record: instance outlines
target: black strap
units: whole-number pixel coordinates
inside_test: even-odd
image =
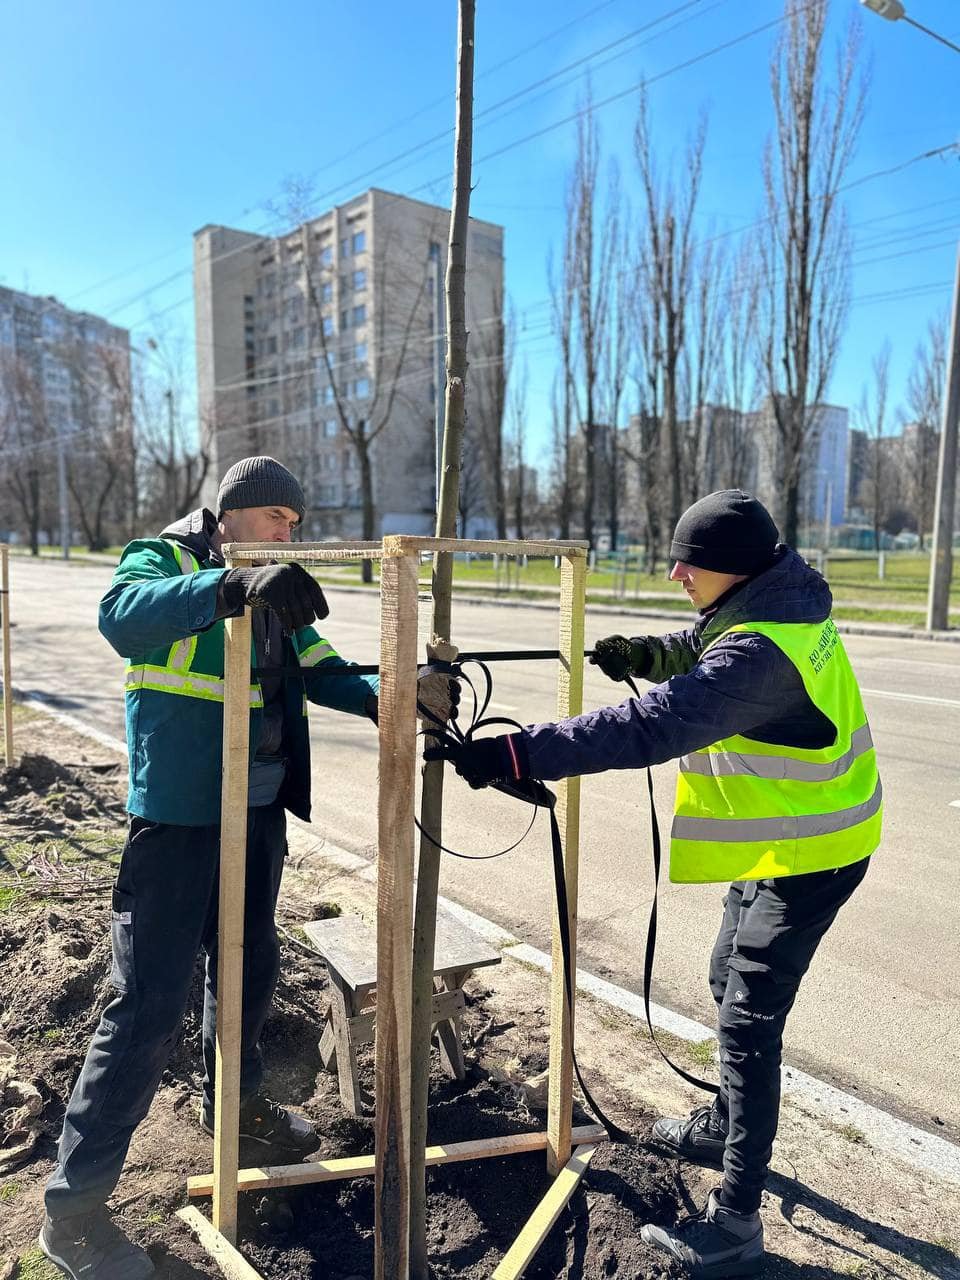
[[[671,1060],[658,1041],[652,1022],[650,1008],[650,999],[656,949],[658,913],[658,895],[662,856],[661,837],[655,802],[652,772],[647,766],[646,773],[650,812],[654,878],[654,888],[645,946],[643,974],[643,996],[645,1015],[651,1040],[662,1058],[673,1071],[690,1084],[714,1095],[719,1094],[719,1087],[691,1074]],[[636,697],[640,697],[640,691],[628,674],[624,679]]]

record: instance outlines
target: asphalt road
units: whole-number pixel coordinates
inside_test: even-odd
[[[785,1058],[805,1070],[893,1110],[942,1135],[960,1141],[960,1090],[955,1079],[960,1049],[960,646],[899,639],[850,636],[845,643],[862,684],[880,759],[886,798],[885,840],[865,881],[820,948],[787,1026]],[[59,706],[99,729],[123,737],[122,663],[96,632],[96,602],[111,578],[108,569],[13,558],[12,562],[13,686],[55,697]],[[584,778],[580,887],[579,963],[582,967],[639,992],[643,942],[652,889],[648,812],[642,774],[623,772]],[[337,845],[373,857],[376,832],[376,734],[367,721],[313,708],[314,826]],[[474,862],[445,859],[440,891],[547,950],[552,892],[548,833],[544,819],[521,847],[501,860]],[[664,886],[654,999],[709,1024],[713,1007],[706,984],[708,956],[722,907],[720,886]],[[484,853],[508,843],[523,830],[529,811],[492,792],[474,792],[454,778],[445,798],[445,836],[464,852]],[[556,615],[547,609],[461,604],[455,609],[455,639],[462,649],[556,646]],[[497,665],[493,712],[528,722],[554,716],[555,668],[550,662]],[[333,591],[326,635],[344,656],[369,663],[378,659],[377,596]],[[587,641],[617,631],[666,631],[666,621],[605,614],[587,620]],[[657,805],[664,825],[671,809],[675,767],[656,769]],[[601,706],[615,691],[606,679],[588,667],[584,704]]]

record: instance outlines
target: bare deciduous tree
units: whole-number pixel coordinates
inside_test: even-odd
[[[510,465],[508,493],[510,509],[514,526],[514,537],[521,540],[526,536],[525,527],[528,495],[526,489],[526,427],[528,372],[525,360],[518,376],[513,379],[509,396],[509,413],[510,423],[507,449]]]
[[[472,335],[477,353],[473,366],[472,395],[473,408],[470,415],[470,430],[465,441],[464,461],[470,451],[475,455],[476,467],[495,525],[497,539],[507,538],[507,504],[504,479],[504,423],[516,328],[512,309],[508,308],[505,317],[502,288],[498,285],[494,292],[492,316],[484,319]]]
[[[881,536],[892,502],[893,495],[891,486],[893,467],[889,452],[889,443],[885,438],[889,392],[889,366],[891,355],[891,344],[887,340],[871,361],[872,387],[863,386],[857,413],[858,424],[867,436],[867,466],[860,496],[872,513],[875,550],[881,549]]]
[[[927,532],[932,528],[935,499],[943,389],[945,385],[947,332],[946,318],[929,323],[926,340],[917,346],[907,385],[907,410],[910,420],[904,427],[902,444],[904,473],[906,478],[909,501],[920,542],[920,549],[924,549]]]
[[[32,555],[39,555],[40,530],[43,522],[46,491],[56,448],[55,433],[49,420],[40,374],[23,356],[0,351],[0,442],[4,456],[3,488],[19,513],[28,537]]]
[[[849,234],[839,192],[853,155],[864,112],[864,81],[858,70],[858,26],[851,22],[830,83],[826,80],[824,44],[829,0],[797,6],[788,0],[784,25],[771,66],[771,84],[777,129],[764,157],[764,178],[768,233],[761,243],[764,276],[762,333],[764,369],[774,432],[776,489],[780,497],[779,525],[786,542],[796,542],[804,468],[816,451],[817,415],[814,407],[824,399],[837,354],[849,303]]]
[[[700,187],[707,122],[703,116],[680,164],[680,177],[661,178],[653,151],[646,95],[641,95],[634,140],[643,194],[639,255],[640,297],[648,348],[646,377],[656,379],[665,454],[665,479],[668,489],[667,523],[673,527],[684,507],[685,452],[680,419],[680,384],[696,252],[693,224]]]
[[[612,171],[606,209],[602,209],[598,194],[600,143],[588,96],[578,119],[576,157],[567,193],[564,258],[564,288],[572,290],[573,386],[582,436],[583,458],[582,522],[584,540],[593,545],[597,488],[597,462],[598,416],[602,355],[606,340],[610,306],[610,288],[614,267],[614,248],[618,240],[619,186],[616,170]]]

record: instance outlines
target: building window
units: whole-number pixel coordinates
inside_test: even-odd
[[[340,253],[341,259],[350,255],[350,237],[346,237],[340,240]]]
[[[335,403],[335,395],[333,385],[328,385],[324,388],[323,397],[323,403],[327,405]]]
[[[352,272],[352,286],[354,290],[360,291],[366,289],[366,271],[362,269]]]
[[[366,342],[359,342],[354,347],[353,355],[355,361],[362,362],[366,360],[367,356],[367,346]]]
[[[430,241],[429,246],[429,259],[436,262],[439,261],[440,255],[440,247],[439,243]]]
[[[338,424],[336,420],[331,419],[324,422],[323,429],[324,438],[332,438],[336,437],[338,430]]]
[[[361,230],[353,234],[351,244],[353,253],[358,254],[364,251],[366,246],[365,241],[365,231]]]
[[[368,398],[370,394],[370,383],[368,378],[356,379],[352,386],[353,394],[355,398],[362,399]]]
[[[352,308],[351,321],[354,326],[359,326],[365,323],[366,319],[366,309],[365,304],[361,304]]]
[[[322,328],[324,336],[329,337],[335,335],[333,316],[324,316],[322,320]]]
[[[333,295],[333,287],[332,282],[323,282],[320,290],[321,296],[321,302],[326,303],[332,301]]]
[[[434,403],[436,399],[436,388],[435,384],[432,380],[429,385],[429,399],[430,403]]]
[[[279,400],[275,398],[270,398],[267,403],[267,412],[270,417],[275,417],[279,415],[280,411],[280,405]]]
[[[331,265],[333,260],[333,250],[331,245],[326,245],[321,249],[320,256],[320,261],[322,265],[327,266]]]

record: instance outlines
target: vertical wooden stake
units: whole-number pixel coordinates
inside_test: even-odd
[[[225,622],[223,748],[219,892],[219,926],[215,1082],[213,1225],[232,1245],[236,1243],[237,1215],[237,1174],[239,1159],[239,1118],[243,948],[247,819],[252,628],[249,608]],[[245,564],[231,559],[228,568]]]
[[[380,658],[377,951],[376,1087],[375,1280],[409,1280],[411,1046],[415,771],[416,766],[417,600],[418,553],[403,553],[402,539],[386,537],[381,568],[381,654]]]
[[[0,547],[0,607],[2,607],[2,672],[4,696],[4,749],[6,766],[11,766],[14,761],[13,734],[13,700],[11,678],[10,629],[9,550],[5,544]]]
[[[571,1155],[573,1009],[567,1009],[559,918],[555,903],[553,920],[547,1147],[548,1170],[553,1177],[566,1165]],[[584,550],[566,552],[561,562],[561,572],[558,697],[558,718],[579,715],[582,709],[584,637],[585,574],[586,566]],[[557,815],[564,844],[564,857],[572,962],[575,976],[576,958],[580,797],[580,778],[575,776],[558,785]]]

